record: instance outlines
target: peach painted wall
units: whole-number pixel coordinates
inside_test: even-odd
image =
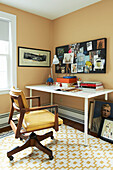
[[[103,0],[100,2],[95,4],[79,10],[64,16],[52,21],[20,10],[4,5],[0,4],[0,10],[6,12],[14,14],[17,16],[17,46],[22,46],[35,48],[46,49],[52,50],[52,54],[55,53],[55,47],[64,45],[72,43],[81,42],[100,38],[107,37],[107,74],[75,74],[83,80],[103,81],[105,88],[113,88],[113,81],[112,77],[113,73],[113,59],[112,61],[113,55],[113,18],[112,20],[113,12],[113,0]],[[46,80],[50,71],[50,68],[33,68],[25,67],[27,68],[17,67],[17,81],[18,87],[24,90],[27,96],[29,95],[28,91],[24,87],[29,84],[38,84],[45,83]],[[83,110],[84,105],[83,103],[83,99],[79,99],[65,96],[55,95],[54,98],[55,103],[72,107],[75,107]],[[4,113],[9,111],[10,104],[9,99],[9,95],[0,95],[0,113]],[[42,96],[43,103],[49,102],[49,95],[46,93],[37,93]],[[61,74],[55,74],[55,78],[64,76]],[[113,100],[113,94],[109,95],[109,99]],[[35,95],[37,94],[35,91]]]
[[[54,35],[53,39],[53,43],[54,47],[53,48],[55,52],[55,47],[69,44],[73,43],[80,42],[102,38],[106,37],[107,39],[107,70],[106,74],[75,74],[83,80],[90,81],[90,80],[95,81],[102,81],[106,89],[107,88],[112,88],[113,90],[113,0],[103,0],[100,2],[95,4],[79,10],[59,18],[53,21],[53,35]],[[59,104],[74,107],[76,107],[80,109],[83,109],[84,105],[83,104],[81,105],[79,101],[83,99],[78,100],[74,98],[60,96],[56,96],[54,101],[58,101]],[[55,78],[57,77],[61,77],[64,75],[60,74],[55,74]],[[113,94],[108,97],[113,100]]]
[[[33,48],[42,49],[51,50],[52,46],[52,21],[36,15],[34,15],[30,13],[24,12],[24,11],[1,4],[0,5],[0,10],[4,12],[10,13],[16,15],[17,19],[17,47],[20,46],[28,47]],[[17,67],[17,84],[18,88],[23,89],[28,97],[28,94],[29,96],[28,90],[25,89],[25,85],[41,84],[46,82],[46,81],[50,72],[50,68],[38,67]],[[10,100],[9,95],[0,95],[0,113],[5,113],[9,111],[10,105]],[[42,95],[43,103],[49,102],[49,97],[47,93],[46,95]],[[18,47],[17,50],[17,56],[15,57],[18,57]]]

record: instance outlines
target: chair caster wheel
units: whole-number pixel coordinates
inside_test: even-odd
[[[24,141],[23,140],[20,136],[20,141]]]
[[[51,161],[54,157],[53,156],[49,156],[49,158]]]
[[[9,161],[11,161],[15,158],[12,156],[7,157],[11,160]]]
[[[54,139],[54,136],[51,136],[51,139]]]

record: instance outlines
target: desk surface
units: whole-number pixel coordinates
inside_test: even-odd
[[[43,92],[47,92],[51,93],[64,95],[71,96],[86,98],[90,98],[106,94],[113,92],[113,89],[106,89],[98,91],[85,91],[71,92],[65,91],[67,92],[61,91],[56,91],[56,89],[60,88],[55,86],[56,85],[48,86],[44,84],[40,85],[38,85],[24,86],[29,89],[43,91]]]

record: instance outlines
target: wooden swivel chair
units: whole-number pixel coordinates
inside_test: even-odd
[[[14,132],[15,136],[15,138],[20,138],[22,141],[24,138],[25,142],[22,146],[18,146],[12,150],[8,152],[7,153],[7,157],[11,160],[13,160],[13,156],[12,155],[31,146],[33,147],[34,146],[36,147],[47,154],[49,154],[48,155],[51,161],[53,158],[52,151],[46,147],[39,142],[49,137],[52,139],[54,138],[53,133],[53,131],[51,131],[43,135],[37,135],[37,134],[33,132],[36,131],[49,128],[54,128],[56,132],[57,130],[58,132],[58,126],[62,124],[63,124],[63,120],[59,118],[58,117],[58,107],[57,105],[41,106],[40,105],[40,97],[29,97],[25,98],[24,92],[20,90],[16,90],[13,88],[10,92],[11,99],[12,103],[11,109],[8,122],[11,126]],[[38,107],[29,108],[26,99],[35,99],[37,98],[38,100]],[[14,110],[18,111],[19,112],[18,119],[18,123],[16,127],[14,120],[13,119],[13,114]],[[55,112],[54,114],[47,110],[47,109],[51,108],[55,108]],[[31,132],[30,135],[26,134],[30,132]]]

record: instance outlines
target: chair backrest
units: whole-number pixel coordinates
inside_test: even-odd
[[[10,92],[10,95],[14,95],[21,96],[22,101],[24,108],[29,108],[28,104],[26,100],[24,92],[21,90],[17,90],[13,87]],[[19,105],[18,100],[14,100],[15,104],[19,107]]]
[[[15,134],[15,138],[21,137],[20,136],[20,131],[22,126],[24,115],[25,114],[30,112],[24,112],[23,114],[22,108],[28,109],[29,107],[27,102],[23,91],[21,90],[17,90],[13,87],[10,92],[11,99],[12,101],[12,105],[10,113],[8,122],[11,126]],[[18,118],[18,123],[16,127],[16,125],[12,118],[13,118],[13,114],[15,109],[20,112],[20,114]]]

